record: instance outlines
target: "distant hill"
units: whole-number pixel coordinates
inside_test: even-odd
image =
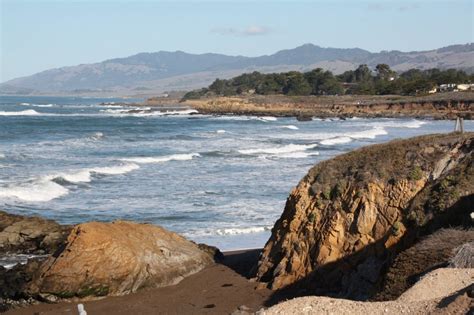
[[[470,72],[474,72],[474,43],[462,45],[454,45],[434,50],[414,52],[388,51],[374,53],[358,48],[345,49],[335,48],[324,48],[310,43],[291,49],[278,51],[274,54],[257,57],[231,56],[210,53],[204,54],[191,54],[180,51],[172,52],[140,53],[129,57],[112,59],[97,63],[58,68],[44,71],[33,75],[14,79],[0,84],[0,94],[42,94],[125,95],[154,94],[171,90],[189,90],[209,85],[215,78],[229,78],[248,71],[277,72],[293,70],[304,71],[319,67],[330,70],[336,74],[354,69],[360,64],[367,64],[372,67],[380,63],[385,63],[398,72],[413,68],[425,69],[432,68],[451,68],[462,69]]]

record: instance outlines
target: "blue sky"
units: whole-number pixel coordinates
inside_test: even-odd
[[[110,0],[96,1],[48,1],[0,0],[1,19],[0,24],[0,47],[1,59],[0,82],[17,77],[28,75],[50,68],[103,61],[110,58],[126,56],[141,52],[168,51],[182,50],[193,53],[213,52],[226,54],[254,56],[273,53],[282,49],[292,48],[305,43],[312,43],[325,47],[351,48],[358,47],[374,52],[382,50],[427,50],[453,44],[473,42],[474,24],[474,0],[362,1],[206,1],[114,1]]]

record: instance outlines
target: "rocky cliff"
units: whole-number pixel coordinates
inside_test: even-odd
[[[362,148],[321,163],[313,167],[290,194],[281,218],[276,222],[269,240],[265,246],[258,266],[257,279],[273,289],[298,286],[317,294],[337,293],[346,297],[363,299],[370,297],[381,284],[384,272],[396,253],[412,244],[418,236],[445,225],[471,224],[470,214],[474,201],[474,162],[473,158],[474,144],[474,134],[462,134],[430,135]]]
[[[457,117],[464,117],[471,120],[474,116],[474,92],[453,92],[451,93],[439,93],[435,95],[414,97],[402,96],[364,96],[354,95],[332,96],[309,96],[259,95],[227,97],[213,97],[184,101],[184,104],[189,106],[204,114],[216,114],[255,115],[318,117],[424,117],[439,119],[453,119]]]

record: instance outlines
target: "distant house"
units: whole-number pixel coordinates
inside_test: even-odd
[[[448,84],[443,84],[439,85],[439,91],[442,92],[447,92],[454,91],[456,89],[457,85],[458,84],[450,83]]]
[[[458,89],[456,90],[463,91],[474,90],[474,84],[458,84],[456,88]]]
[[[432,89],[428,91],[429,94],[433,94],[437,92],[438,90],[438,88],[437,87],[433,87]]]

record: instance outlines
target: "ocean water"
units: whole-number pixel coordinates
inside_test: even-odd
[[[69,224],[93,220],[108,221],[123,219],[158,224],[198,242],[204,242],[226,250],[245,248],[262,247],[269,237],[271,228],[282,212],[289,192],[315,163],[365,145],[430,133],[451,132],[455,122],[412,119],[316,119],[310,122],[299,122],[292,118],[200,115],[185,109],[172,109],[165,113],[147,110],[139,111],[119,105],[98,105],[102,102],[119,102],[125,100],[57,97],[18,97],[2,96],[0,100],[0,209],[24,215],[38,215]],[[466,130],[474,131],[474,121],[466,121]]]

